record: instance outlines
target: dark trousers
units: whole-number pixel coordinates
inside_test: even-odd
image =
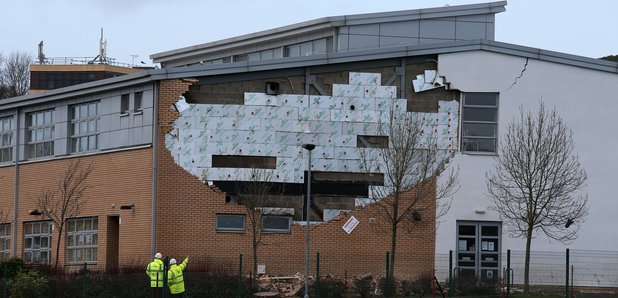
[[[171,297],[175,297],[184,298],[184,292],[176,294],[171,294]]]
[[[162,288],[160,287],[151,287],[151,297],[154,298],[158,298],[162,297]]]

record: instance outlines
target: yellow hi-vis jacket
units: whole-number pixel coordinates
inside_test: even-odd
[[[171,294],[177,294],[182,293],[185,291],[183,275],[183,271],[188,263],[188,257],[179,265],[175,264],[171,265],[170,269],[168,271],[168,284]]]
[[[163,262],[159,259],[155,259],[150,263],[148,264],[146,272],[147,274],[150,278],[151,283],[151,287],[163,287],[164,270],[164,266]]]

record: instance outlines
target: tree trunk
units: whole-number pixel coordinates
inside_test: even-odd
[[[525,258],[524,279],[524,293],[527,294],[529,293],[529,280],[530,258],[530,254],[532,235],[533,230],[532,229],[528,229],[526,236],[526,251]]]
[[[60,224],[58,228],[58,235],[56,243],[55,259],[54,266],[54,271],[57,271],[58,266],[59,254],[60,254],[59,251],[60,244],[63,230],[63,224]]]
[[[389,272],[387,272],[387,275],[391,281],[394,275],[395,259],[396,248],[397,236],[397,224],[393,224],[392,234],[391,241],[391,246],[390,261],[389,259],[390,264],[389,268]]]

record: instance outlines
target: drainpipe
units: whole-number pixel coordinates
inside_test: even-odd
[[[159,83],[158,81],[154,83],[153,102],[154,109],[153,126],[153,136],[152,140],[153,156],[153,171],[151,193],[152,198],[151,203],[152,208],[151,213],[151,253],[150,257],[154,256],[156,248],[156,222],[157,200],[157,187],[158,165],[158,124],[159,116],[158,118],[159,108]]]
[[[19,161],[20,137],[20,109],[17,109],[15,114],[16,126],[16,133],[14,149],[15,153],[14,154],[15,171],[14,184],[14,207],[13,230],[13,235],[12,248],[13,252],[12,254],[15,258],[17,255],[17,238],[18,215],[19,191]]]

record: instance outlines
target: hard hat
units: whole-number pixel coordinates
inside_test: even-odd
[[[177,263],[176,259],[172,258],[169,263],[170,263],[170,265],[176,264]]]
[[[158,252],[155,254],[155,258],[160,259],[162,258],[162,254]]]

